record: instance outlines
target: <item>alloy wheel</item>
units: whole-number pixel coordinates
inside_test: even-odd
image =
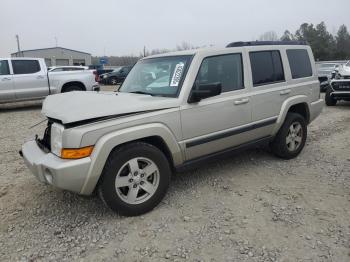
[[[129,204],[140,204],[146,201],[152,197],[155,193],[159,185],[160,172],[156,164],[151,160],[147,158],[142,157],[138,157],[130,160],[123,165],[118,172],[115,181],[115,188],[118,195],[123,201]]]
[[[288,150],[292,152],[297,150],[300,146],[302,142],[303,136],[303,132],[301,124],[298,122],[293,122],[290,127],[286,138],[286,143]]]

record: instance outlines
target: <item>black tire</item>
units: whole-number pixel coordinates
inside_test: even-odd
[[[333,91],[329,88],[328,88],[325,95],[325,102],[327,106],[335,106],[337,102],[337,100],[331,97],[331,92]]]
[[[161,150],[152,145],[141,142],[134,142],[136,143],[127,144],[116,149],[111,153],[104,167],[98,187],[98,193],[101,199],[107,206],[121,215],[128,216],[135,216],[143,214],[152,210],[159,204],[165,195],[169,186],[171,177],[171,169],[168,160]],[[131,204],[124,201],[122,197],[119,196],[115,185],[117,176],[120,170],[122,170],[125,165],[130,160],[139,157],[143,157],[152,160],[155,164],[159,171],[158,181],[158,185],[153,194],[150,198],[141,203],[137,203]],[[131,187],[126,190],[132,190]]]
[[[288,113],[284,122],[282,126],[273,140],[270,145],[272,152],[277,156],[284,159],[290,159],[294,158],[299,155],[305,144],[307,136],[307,126],[306,121],[302,115],[295,113]],[[293,123],[294,126],[295,122],[299,124],[301,128],[300,135],[301,133],[301,140],[295,150],[289,150],[287,142],[287,137],[290,133],[290,128]]]
[[[73,85],[65,87],[62,91],[62,93],[76,91],[84,91],[82,87]]]
[[[111,85],[117,85],[118,83],[118,82],[117,78],[113,77],[114,78],[111,78],[109,82],[110,82]]]

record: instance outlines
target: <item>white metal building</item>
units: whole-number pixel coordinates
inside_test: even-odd
[[[91,65],[91,54],[89,53],[79,51],[65,48],[61,47],[54,47],[50,48],[46,48],[29,50],[25,50],[11,54],[12,57],[27,57],[40,58],[44,58],[47,66],[55,66],[78,65]]]

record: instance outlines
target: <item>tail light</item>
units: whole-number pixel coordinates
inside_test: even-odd
[[[100,79],[98,74],[96,70],[94,70],[93,73],[95,76],[95,81],[98,82],[99,82]]]

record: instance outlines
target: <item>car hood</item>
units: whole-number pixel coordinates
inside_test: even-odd
[[[338,71],[341,71],[343,73],[350,74],[350,67],[346,66],[344,66]]]
[[[145,113],[153,111],[178,107],[178,101],[176,98],[160,97],[156,97],[148,95],[126,93],[104,92],[78,92],[70,92],[48,96],[43,103],[42,113],[49,118],[58,120],[63,124],[68,124],[80,122],[86,120],[97,120],[101,118],[111,118],[136,113]]]

